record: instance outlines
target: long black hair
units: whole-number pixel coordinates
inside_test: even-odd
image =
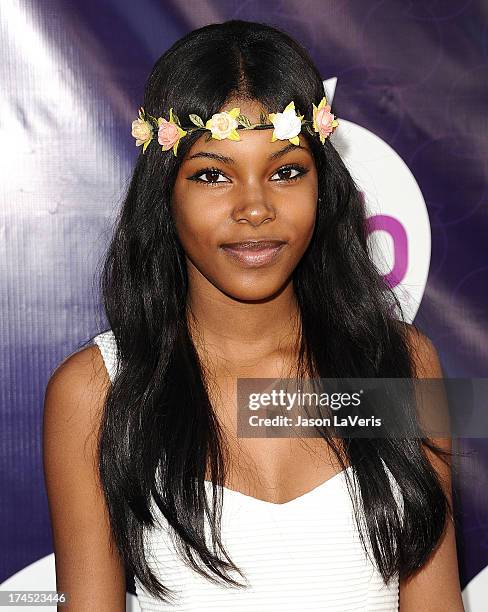
[[[196,132],[180,140],[177,158],[153,142],[139,155],[104,263],[100,283],[106,315],[117,344],[119,367],[106,398],[99,439],[99,470],[116,544],[127,566],[151,594],[170,600],[173,592],[153,574],[144,552],[144,528],[154,525],[151,498],[174,531],[179,552],[188,564],[211,581],[244,586],[227,572],[238,570],[220,540],[221,496],[215,486],[212,506],[208,503],[204,483],[207,465],[214,485],[225,485],[227,447],[209,398],[207,377],[189,331],[186,300],[188,284],[185,255],[176,233],[171,212],[171,197],[179,162],[202,132]],[[297,350],[298,372],[307,371],[324,378],[414,377],[415,373],[410,338],[399,301],[374,265],[368,247],[364,205],[354,181],[328,138],[323,145],[317,137],[301,131],[311,147],[317,169],[319,200],[314,233],[308,248],[292,275],[301,321],[301,332]],[[150,116],[167,118],[171,106],[185,125],[190,112],[208,119],[235,96],[257,101],[270,112],[281,110],[292,100],[306,119],[312,119],[312,101],[317,105],[324,94],[322,78],[305,50],[286,33],[262,23],[233,20],[196,29],[177,41],[156,63],[146,83],[143,107]],[[348,438],[341,448],[324,435],[343,467],[354,466],[362,507],[355,510],[363,545],[367,534],[378,569],[386,583],[397,573],[406,578],[423,565],[442,535],[450,504],[424,451],[427,446],[445,461],[446,452],[427,439]],[[404,506],[402,518],[383,465],[388,468],[400,487]],[[210,520],[211,546],[205,540],[204,519]]]

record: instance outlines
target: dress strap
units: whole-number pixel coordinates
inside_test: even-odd
[[[111,382],[113,383],[115,377],[117,366],[117,348],[115,338],[112,330],[108,330],[97,335],[93,339],[93,343],[97,345],[102,355],[105,366]]]

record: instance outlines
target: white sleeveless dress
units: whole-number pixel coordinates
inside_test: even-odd
[[[218,610],[248,612],[316,611],[339,612],[397,612],[399,608],[399,583],[397,575],[386,585],[376,568],[364,552],[353,515],[352,503],[346,485],[343,471],[312,490],[286,503],[276,505],[223,487],[222,540],[226,551],[245,576],[248,586],[241,589],[213,584],[186,565],[175,550],[170,527],[154,503],[159,527],[144,532],[149,565],[161,582],[174,592],[172,605],[155,599],[145,591],[139,581],[135,579],[136,592],[141,611],[177,610],[182,611],[213,611]],[[94,342],[100,348],[111,381],[115,373],[117,354],[114,335],[110,330],[95,336]],[[387,470],[396,500],[403,513],[401,493],[391,473]],[[232,573],[239,582],[246,583],[238,574]],[[208,482],[208,494],[211,501],[212,487]]]

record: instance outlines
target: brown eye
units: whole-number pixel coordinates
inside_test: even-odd
[[[203,168],[189,179],[191,180],[208,185],[215,185],[218,183],[224,183],[229,181],[221,180],[217,180],[219,176],[224,176],[222,172],[216,168]],[[199,177],[204,177],[203,179]]]
[[[217,168],[209,167],[200,170],[188,179],[199,183],[211,186],[215,186],[219,184],[229,182],[226,178],[222,171]],[[274,179],[273,182],[278,181],[292,182],[299,179],[307,173],[308,169],[298,164],[292,164],[278,169],[273,176],[280,175],[279,179]],[[225,178],[222,180],[217,179],[219,176]]]
[[[294,168],[283,168],[285,169],[281,169],[275,174],[280,174],[283,176],[280,178],[287,180],[292,179],[290,178],[294,178],[298,175],[291,175],[292,172],[299,172]]]
[[[289,166],[285,166],[279,169],[273,176],[277,174],[282,174],[282,178],[277,180],[283,180],[287,182],[290,182],[298,179],[305,175],[309,171],[302,166],[298,165],[291,165]],[[293,172],[297,172],[297,174],[292,174]]]
[[[216,171],[208,171],[210,172],[205,172],[200,176],[204,176],[206,181],[209,182],[222,182],[217,180],[219,175],[222,175],[218,172]]]

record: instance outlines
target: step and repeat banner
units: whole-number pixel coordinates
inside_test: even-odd
[[[488,4],[483,0],[381,0],[373,2],[358,0],[246,0],[3,0],[0,4],[1,147],[0,266],[1,297],[0,516],[0,590],[55,590],[55,572],[52,539],[42,468],[42,422],[44,391],[50,375],[58,363],[106,326],[95,284],[101,260],[137,154],[129,127],[143,101],[143,85],[156,59],[182,35],[202,25],[234,19],[261,21],[287,31],[307,48],[323,76],[325,93],[341,123],[333,140],[360,187],[367,204],[371,236],[375,237],[377,263],[402,301],[409,318],[429,336],[437,348],[446,378],[479,378],[488,377],[488,196],[487,192],[488,132],[485,110],[488,104]],[[456,447],[470,457],[456,462],[454,480],[459,566],[466,611],[483,612],[488,594],[488,440],[481,436],[456,440]],[[128,609],[138,609],[131,580],[128,576]]]

